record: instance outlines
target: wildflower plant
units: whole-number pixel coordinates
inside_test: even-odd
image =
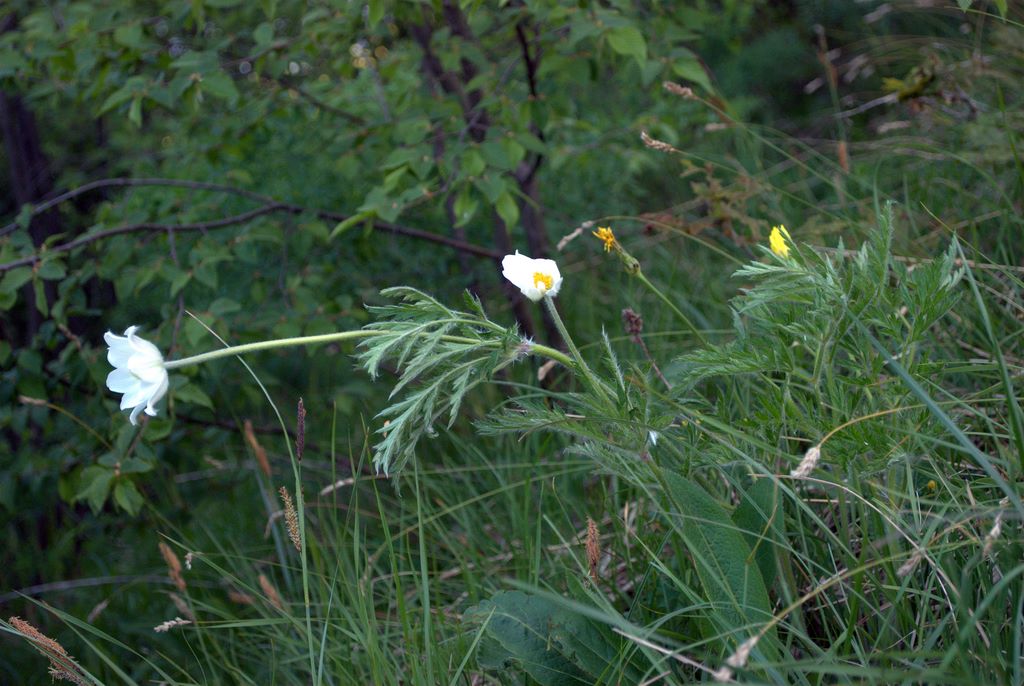
[[[415,289],[400,287],[381,291],[392,304],[368,307],[377,320],[365,328],[378,334],[363,341],[358,357],[360,363],[372,378],[377,378],[385,362],[394,363],[399,375],[390,396],[397,399],[376,418],[383,424],[377,430],[382,439],[375,445],[374,465],[387,474],[401,469],[415,453],[419,439],[436,434],[435,422],[449,428],[454,422],[466,393],[480,382],[490,379],[495,373],[530,353],[540,350],[557,359],[568,361],[555,350],[523,340],[514,326],[506,327],[489,320],[478,299],[466,294],[466,311],[456,310]]]

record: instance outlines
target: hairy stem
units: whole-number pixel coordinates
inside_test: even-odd
[[[605,400],[609,401],[609,397],[605,388],[587,364],[572,339],[555,306],[552,298],[545,296],[543,302],[562,338],[568,347],[575,361],[574,367],[578,368],[591,388]]]
[[[236,356],[263,350],[356,340],[383,335],[384,331],[362,329],[353,331],[345,331],[327,334],[268,340],[223,348],[180,359],[165,362],[164,367],[169,370],[198,364],[225,357]],[[543,345],[531,344],[530,352],[552,359],[568,367],[574,367],[574,361],[559,350]],[[455,343],[480,344],[497,348],[502,344],[498,341],[482,341],[465,337],[445,335],[440,340]]]

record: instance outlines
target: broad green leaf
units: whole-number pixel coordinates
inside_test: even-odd
[[[374,211],[365,211],[356,214],[336,224],[329,235],[327,240],[331,240],[339,236],[358,224],[372,219],[374,215]]]
[[[40,279],[33,279],[32,283],[34,292],[36,309],[46,318],[49,314],[49,304],[45,289],[44,282]]]
[[[61,261],[52,259],[44,262],[40,265],[37,272],[40,278],[47,280],[55,280],[64,278],[67,273]]]
[[[772,588],[777,573],[776,554],[776,546],[780,545],[781,501],[778,487],[772,479],[759,477],[742,495],[742,500],[733,513],[732,518],[737,527],[742,533],[751,549],[767,588]]]
[[[11,270],[6,273],[0,281],[0,293],[13,293],[26,283],[32,279],[32,269],[29,267],[20,267]]]
[[[115,29],[113,35],[115,42],[122,46],[137,50],[141,50],[146,47],[146,43],[141,22],[136,21],[130,24],[120,26]]]
[[[380,22],[384,15],[385,6],[383,0],[370,0],[368,4],[368,25],[371,29]]]
[[[753,559],[750,548],[728,514],[703,488],[674,472],[666,471],[664,475],[672,515],[670,521],[689,551],[706,597],[712,607],[708,616],[717,629],[730,637],[729,646],[730,650],[763,627],[773,616],[766,588],[757,564]],[[771,658],[777,652],[773,630],[756,648]]]
[[[461,156],[461,173],[467,177],[473,177],[478,176],[484,172],[487,165],[482,155],[476,149],[469,149]]]
[[[144,502],[143,498],[132,481],[125,478],[119,478],[114,487],[113,497],[116,504],[130,515],[135,516],[141,508]]]
[[[464,619],[469,625],[482,626],[485,635],[477,655],[478,662],[486,668],[494,670],[513,668],[521,669],[542,686],[580,686],[584,684],[639,683],[641,673],[627,660],[622,659],[623,652],[630,649],[628,642],[604,625],[543,598],[519,591],[501,591],[466,611]]]
[[[510,158],[503,141],[497,140],[489,139],[480,146],[480,151],[487,165],[498,170],[507,171],[514,167],[514,163]]]
[[[697,57],[694,55],[682,57],[673,62],[672,67],[673,72],[678,76],[694,83],[710,93],[715,92],[703,65]]]
[[[497,199],[495,205],[495,209],[508,228],[514,227],[518,222],[520,214],[518,205],[510,192],[503,192]]]
[[[222,71],[215,71],[204,75],[201,84],[202,90],[215,97],[225,100],[230,104],[234,104],[237,100],[239,96],[239,92],[232,79]]]
[[[503,176],[492,172],[474,180],[475,187],[480,190],[489,202],[496,203],[501,195],[507,194],[508,183]]]
[[[213,410],[214,406],[210,397],[201,389],[197,386],[189,383],[187,383],[173,391],[174,397],[176,401],[196,404],[207,408]]]
[[[193,276],[192,271],[178,271],[170,283],[169,294],[172,297],[176,296],[191,280]]]
[[[641,64],[647,59],[647,46],[642,34],[635,26],[620,26],[609,31],[607,35],[609,44],[615,52],[622,55],[634,57]]]
[[[252,35],[254,41],[257,45],[262,47],[270,45],[274,37],[274,33],[273,26],[267,22],[263,22],[257,26]]]
[[[94,465],[83,469],[79,482],[79,486],[75,496],[76,501],[85,500],[94,512],[98,512],[103,506],[109,493],[114,475],[114,470],[102,466]]]
[[[456,226],[462,226],[469,222],[477,212],[479,205],[479,201],[475,198],[471,187],[465,186],[458,194],[453,205]]]
[[[137,95],[131,99],[128,114],[128,118],[131,123],[137,127],[142,127],[142,95]]]

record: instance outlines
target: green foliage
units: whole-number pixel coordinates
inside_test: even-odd
[[[327,3],[200,1],[30,3],[14,1],[0,37],[0,89],[23,134],[0,169],[0,346],[0,525],[6,540],[0,602],[59,640],[101,683],[450,684],[473,683],[699,683],[727,673],[740,683],[1020,683],[1020,482],[1024,437],[1019,406],[1022,194],[1020,13],[1007,2],[966,3],[967,13],[910,4],[720,2],[712,5],[535,2]],[[249,354],[249,377],[233,358],[176,370],[158,417],[131,428],[107,390],[102,334],[135,324],[173,360],[230,344],[348,331],[362,340]],[[515,249],[556,258],[566,279],[556,304],[582,357],[566,357],[548,314],[499,290],[496,258]],[[0,681],[31,681],[47,664],[28,644],[15,639],[0,652]],[[607,224],[644,269],[642,282],[589,236]],[[785,222],[793,236],[788,259],[761,249],[770,226]],[[294,546],[278,489],[286,484],[298,505],[301,551]],[[170,580],[158,540],[177,551],[183,584]],[[621,335],[619,312],[628,306],[643,323]],[[172,616],[195,622],[155,633]],[[795,468],[816,447],[814,468]],[[736,652],[763,633],[750,656]]]
[[[690,554],[706,600],[709,606],[708,616],[719,634],[733,637],[733,650],[747,638],[746,633],[761,635],[760,627],[767,624],[773,615],[764,581],[750,548],[726,511],[700,486],[673,472],[664,472],[666,495],[672,511],[671,522]],[[758,646],[770,660],[777,658],[776,637],[772,628]]]
[[[636,682],[640,673],[631,663],[629,655],[633,650],[626,640],[607,626],[553,603],[549,600],[518,591],[503,591],[467,610],[464,617],[466,623],[485,634],[477,659],[481,666],[491,670],[521,669],[538,683],[547,686],[566,686],[577,684]]]
[[[529,352],[530,345],[518,336],[515,328],[506,329],[488,319],[479,301],[467,293],[466,302],[470,312],[452,310],[430,296],[411,288],[398,287],[382,290],[382,296],[395,300],[395,304],[368,308],[378,319],[366,329],[382,334],[363,340],[359,361],[372,378],[376,378],[384,361],[393,358],[400,375],[391,392],[392,399],[405,390],[404,397],[377,415],[385,424],[377,431],[384,436],[375,447],[374,464],[378,470],[387,473],[400,470],[415,453],[421,437],[438,435],[434,425],[440,416],[447,414],[445,427],[450,429],[456,420],[465,395],[470,389]],[[405,391],[414,381],[418,386]]]

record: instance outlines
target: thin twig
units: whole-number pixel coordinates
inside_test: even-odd
[[[22,266],[34,265],[46,257],[67,252],[91,243],[121,234],[156,231],[171,234],[179,232],[211,230],[241,224],[261,216],[278,212],[293,214],[313,213],[319,218],[339,222],[349,219],[349,215],[327,210],[319,210],[295,204],[281,202],[243,190],[196,182],[192,185],[177,183],[170,179],[146,179],[157,182],[149,185],[170,185],[236,193],[266,201],[263,206],[237,214],[213,220],[178,225],[172,224],[149,222],[130,224],[87,235],[46,249],[44,253],[38,253],[6,263],[0,264],[0,273]],[[373,227],[378,230],[436,243],[467,253],[496,260],[503,255],[498,251],[424,230],[382,221],[373,221]],[[82,194],[84,186],[63,194],[32,209],[33,216],[56,204]],[[105,185],[144,185],[127,183],[112,183],[116,181],[131,181],[109,179]],[[101,187],[100,182],[92,183],[90,190]]]
[[[57,205],[95,190],[111,187],[135,187],[156,186],[185,188],[195,190],[206,190],[229,193],[266,203],[274,200],[270,197],[246,190],[222,184],[180,179],[162,178],[138,178],[116,177],[96,180],[71,189],[32,207],[29,217],[34,217],[45,212]],[[0,228],[0,238],[19,228],[19,224],[16,220]]]

